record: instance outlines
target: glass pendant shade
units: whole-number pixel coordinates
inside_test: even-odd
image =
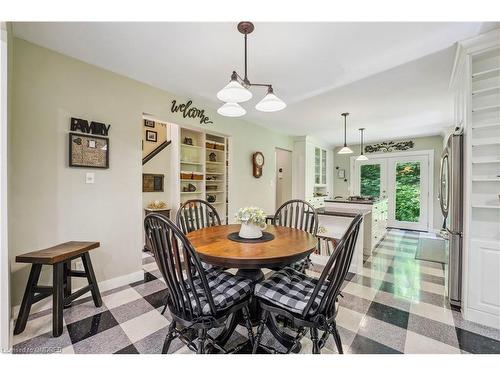
[[[352,154],[353,152],[349,147],[345,146],[340,150],[339,149],[338,154]]]
[[[230,117],[240,117],[246,114],[246,110],[241,106],[237,103],[224,103],[217,111],[217,113],[223,116]]]
[[[360,155],[355,159],[358,161],[364,161],[369,160],[368,157],[367,157],[364,155]]]
[[[228,103],[239,103],[249,101],[252,97],[252,93],[238,82],[237,80],[231,80],[228,85],[227,85],[217,93],[217,98],[222,101]]]
[[[284,102],[279,98],[272,92],[272,89],[270,89],[267,94],[260,102],[256,104],[255,108],[260,111],[265,112],[272,112],[279,111],[285,108],[286,108],[286,103]]]

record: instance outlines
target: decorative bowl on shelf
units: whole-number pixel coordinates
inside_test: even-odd
[[[151,202],[147,205],[147,209],[154,210],[158,210],[167,208],[167,204],[165,202],[156,200]]]

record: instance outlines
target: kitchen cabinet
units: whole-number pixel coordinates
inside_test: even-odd
[[[294,198],[307,200],[316,207],[322,207],[324,204],[324,197],[329,195],[332,190],[333,184],[333,172],[331,172],[333,163],[333,151],[322,145],[312,137],[307,136],[305,137],[297,137],[294,143],[293,162],[294,167],[293,176],[293,194]]]
[[[371,255],[374,249],[384,237],[387,231],[387,214],[388,210],[387,203],[387,199],[383,199],[373,204],[372,207],[371,213],[365,216],[365,223],[364,240],[364,255]]]
[[[319,147],[314,147],[314,167],[315,175],[314,182],[315,186],[326,186],[327,182],[327,150]]]

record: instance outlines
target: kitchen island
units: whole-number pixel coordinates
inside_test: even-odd
[[[383,199],[371,201],[357,201],[341,199],[325,199],[325,210],[329,211],[340,212],[346,214],[357,214],[359,213],[363,215],[363,252],[366,258],[370,256],[375,248],[385,235],[387,230],[387,199]]]
[[[314,264],[325,265],[328,260],[329,256],[328,250],[332,251],[332,247],[328,248],[327,240],[332,240],[336,243],[338,243],[348,228],[354,218],[359,213],[344,209],[334,209],[325,207],[317,209],[319,219],[318,234],[320,242],[319,252],[310,256]],[[361,223],[358,238],[355,247],[352,262],[348,272],[356,273],[360,273],[363,267],[364,227],[364,219]]]

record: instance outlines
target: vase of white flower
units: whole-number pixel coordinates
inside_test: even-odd
[[[239,236],[243,238],[250,239],[262,238],[262,232],[267,226],[265,222],[266,216],[263,210],[257,207],[246,207],[240,209],[236,215],[236,220],[241,223],[241,227],[239,232]]]

